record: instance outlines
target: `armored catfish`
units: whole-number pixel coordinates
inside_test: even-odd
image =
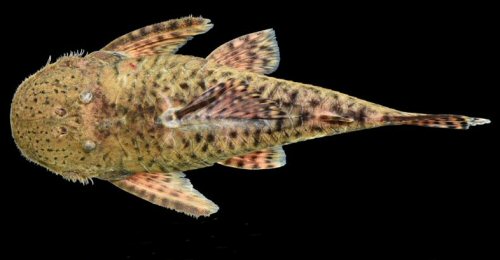
[[[442,128],[467,129],[471,126],[486,124],[490,120],[457,115],[407,113],[365,101],[332,90],[265,76],[278,69],[279,53],[274,31],[270,29],[246,35],[225,43],[205,58],[180,55],[174,53],[193,36],[207,32],[213,26],[208,19],[187,17],[143,27],[118,38],[100,50],[86,55],[70,55],[59,58],[22,82],[14,95],[11,111],[11,128],[16,144],[26,158],[69,180],[87,183],[94,178],[109,181],[124,190],[155,204],[194,216],[207,216],[217,212],[218,206],[195,190],[182,172],[210,166],[215,163],[248,170],[269,169],[285,165],[284,145],[305,140],[353,131],[389,125],[413,125]]]

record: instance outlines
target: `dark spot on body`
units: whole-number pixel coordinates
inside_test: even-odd
[[[146,108],[146,112],[150,114],[153,114],[155,111],[155,107],[153,106],[149,106]]]
[[[226,71],[226,72],[221,73],[221,76],[224,77],[228,77],[233,75],[233,73],[231,72]]]
[[[168,26],[168,30],[174,30],[178,29],[179,25],[177,21],[172,21]]]
[[[310,107],[315,108],[320,104],[320,101],[316,99],[314,99],[314,98],[310,100],[309,103]]]
[[[204,83],[205,82],[201,80],[197,82],[197,84],[200,88],[204,90],[206,87]]]
[[[275,125],[276,131],[281,131],[284,123],[284,119],[277,119]]]
[[[386,112],[382,117],[382,121],[390,121],[391,117],[389,113]]]
[[[296,90],[292,92],[289,97],[290,97],[290,101],[291,103],[295,103],[299,92]]]
[[[193,25],[193,20],[190,18],[186,19],[184,22],[185,26],[189,27]]]
[[[358,117],[360,121],[365,122],[368,117],[369,111],[367,107],[363,107],[359,110],[358,115]]]
[[[142,189],[138,191],[138,195],[143,198],[144,198],[147,193],[147,191],[143,189]]]
[[[202,139],[202,138],[201,134],[197,133],[196,133],[195,137],[195,141],[198,143],[200,143]]]
[[[155,163],[155,160],[150,160],[147,165],[148,167],[152,167]]]
[[[318,126],[315,126],[311,127],[311,130],[314,132],[319,132],[323,131],[323,128]]]
[[[332,111],[336,112],[336,113],[341,115],[342,114],[344,113],[344,109],[341,104],[342,103],[336,102],[332,105]]]

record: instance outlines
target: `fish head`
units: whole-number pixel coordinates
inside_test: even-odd
[[[59,59],[55,62],[46,66],[22,82],[15,93],[11,106],[11,129],[15,142],[23,155],[29,160],[44,167],[53,172],[67,179],[84,183],[96,175],[95,169],[89,166],[88,157],[96,148],[97,144],[86,132],[92,123],[85,119],[84,110],[93,97],[92,93],[88,91],[88,87],[92,85],[91,71],[88,63],[83,57],[75,56],[67,56]]]

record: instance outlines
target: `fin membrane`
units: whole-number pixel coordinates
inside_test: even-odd
[[[278,67],[280,58],[278,45],[277,44],[274,30],[270,29],[261,31],[245,35],[228,42],[222,45],[212,52],[207,58],[207,60],[211,60],[221,65],[229,66],[241,70],[265,74],[269,74],[275,71]]]
[[[419,115],[401,116],[397,116],[391,117],[388,121],[393,124],[398,125],[414,125],[419,126],[439,128],[458,129],[467,129],[471,126],[481,125],[490,123],[490,120],[481,118],[475,118],[459,115],[437,114],[439,115]]]
[[[120,52],[130,57],[137,57],[163,53],[174,53],[195,35],[202,34],[210,30],[213,26],[210,22],[210,20],[199,17],[185,17],[151,25],[135,30],[116,39],[103,48],[102,50]]]
[[[204,216],[208,216],[218,211],[218,206],[206,198],[200,193],[194,189],[189,180],[185,178],[184,174],[180,172],[173,172],[171,173],[137,173],[125,179],[117,181],[113,181],[112,183],[122,189],[154,204],[181,212],[194,217]]]
[[[198,119],[272,119],[287,118],[287,113],[281,110],[273,100],[262,98],[259,92],[248,92],[248,83],[242,81],[230,80],[219,84],[209,89],[197,98],[175,113],[176,117],[183,120]]]
[[[276,147],[270,148],[257,151],[247,154],[230,158],[223,162],[219,162],[219,164],[226,166],[243,169],[252,170],[270,169],[282,167],[286,164],[286,156],[284,150],[280,145]]]

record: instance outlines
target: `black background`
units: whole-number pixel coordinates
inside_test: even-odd
[[[106,7],[102,4],[78,3],[36,6],[32,5],[4,8],[11,16],[3,16],[3,80],[1,141],[3,146],[2,199],[2,235],[7,240],[0,246],[19,258],[28,255],[94,259],[243,259],[286,259],[299,256],[309,259],[447,259],[452,258],[485,259],[498,245],[498,188],[498,151],[497,106],[498,70],[498,42],[494,41],[498,33],[492,7],[463,5],[383,5],[329,6],[308,1],[271,7],[269,3],[247,2],[217,3],[201,6],[191,1],[164,1],[159,3],[125,2]],[[389,127],[318,139],[285,147],[289,164],[275,170],[251,172],[218,166],[189,172],[188,176],[196,188],[219,205],[222,209],[212,217],[195,219],[149,204],[102,181],[89,186],[70,183],[23,159],[11,138],[8,116],[10,101],[16,88],[23,79],[44,65],[49,55],[56,57],[75,49],[97,50],[115,38],[136,28],[189,14],[210,18],[215,26],[209,33],[196,37],[178,52],[204,57],[221,44],[240,35],[272,27],[276,30],[281,52],[281,66],[272,76],[321,86],[402,110],[416,112],[465,114],[493,119],[492,125],[461,131],[408,127]]]

